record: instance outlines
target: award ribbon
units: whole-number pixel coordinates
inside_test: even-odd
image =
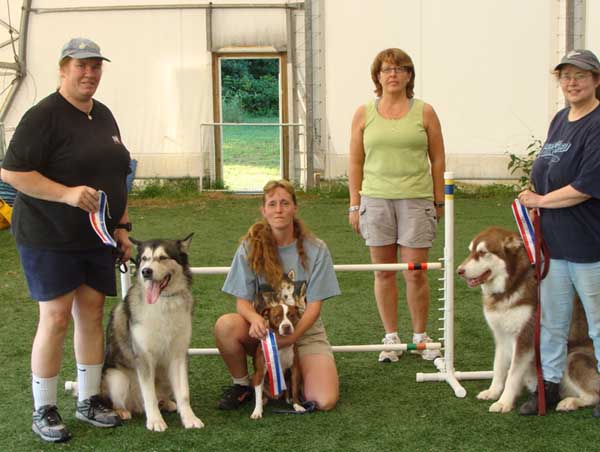
[[[270,329],[265,339],[261,340],[261,344],[269,379],[270,392],[273,397],[280,395],[286,388],[285,380],[279,358],[277,345],[274,334]]]
[[[100,189],[98,192],[100,196],[100,206],[98,211],[93,213],[89,213],[89,220],[94,231],[105,245],[117,248],[117,243],[109,233],[106,226],[105,218],[107,211],[110,219],[110,212],[108,208],[108,202],[106,193]]]

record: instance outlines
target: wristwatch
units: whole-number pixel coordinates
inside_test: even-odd
[[[115,226],[115,229],[124,229],[130,232],[132,231],[132,225],[129,221],[128,223],[120,223]]]
[[[444,207],[444,201],[439,202],[435,202],[434,200],[434,206],[437,208]]]

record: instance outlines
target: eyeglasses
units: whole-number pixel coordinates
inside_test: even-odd
[[[574,81],[579,82],[584,80],[591,76],[591,73],[578,72],[572,75],[570,74],[561,74],[559,77],[560,82],[563,83],[567,83],[573,80]]]
[[[399,66],[397,67],[390,67],[382,68],[379,72],[386,74],[391,74],[392,72],[398,74],[403,73],[407,73],[409,72],[409,68],[403,66]]]

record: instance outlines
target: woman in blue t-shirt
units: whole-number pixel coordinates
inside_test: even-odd
[[[305,297],[306,307],[292,335],[276,337],[279,348],[296,343],[298,347],[305,400],[314,402],[319,410],[329,410],[335,407],[339,392],[338,374],[332,352],[320,315],[323,300],[341,294],[330,255],[325,243],[313,236],[296,216],[298,207],[293,185],[284,180],[268,182],[264,187],[261,211],[263,219],[251,226],[238,248],[222,290],[236,297],[236,313],[225,314],[217,320],[215,327],[216,344],[232,378],[234,384],[226,389],[218,405],[220,409],[236,409],[244,402],[250,400],[253,394],[248,377],[247,356],[252,356],[261,339],[265,338],[267,331],[264,318],[256,311],[255,303],[259,292],[284,301],[289,297]]]
[[[566,365],[567,343],[572,314],[573,298],[577,294],[582,302],[589,326],[589,335],[593,342],[596,358],[600,364],[600,102],[600,62],[590,50],[573,50],[563,57],[555,71],[568,106],[556,114],[551,123],[546,141],[532,168],[532,180],[534,191],[526,190],[519,194],[520,202],[541,216],[542,233],[550,254],[549,273],[541,283],[541,356],[546,404],[552,408],[559,402],[559,386]],[[538,414],[537,393],[519,408],[522,415]],[[600,417],[600,404],[593,411],[594,417]]]

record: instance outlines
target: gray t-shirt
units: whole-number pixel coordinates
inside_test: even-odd
[[[279,254],[284,272],[284,279],[293,282],[295,295],[305,290],[306,302],[322,301],[341,294],[339,286],[333,266],[331,255],[325,243],[318,239],[304,239],[304,249],[306,254],[308,271],[303,268],[297,250],[295,241],[290,245],[279,247]],[[238,247],[222,290],[227,293],[239,298],[254,302],[259,289],[263,292],[268,292],[273,290],[262,276],[256,275],[249,265],[246,250],[247,244],[243,243]]]

